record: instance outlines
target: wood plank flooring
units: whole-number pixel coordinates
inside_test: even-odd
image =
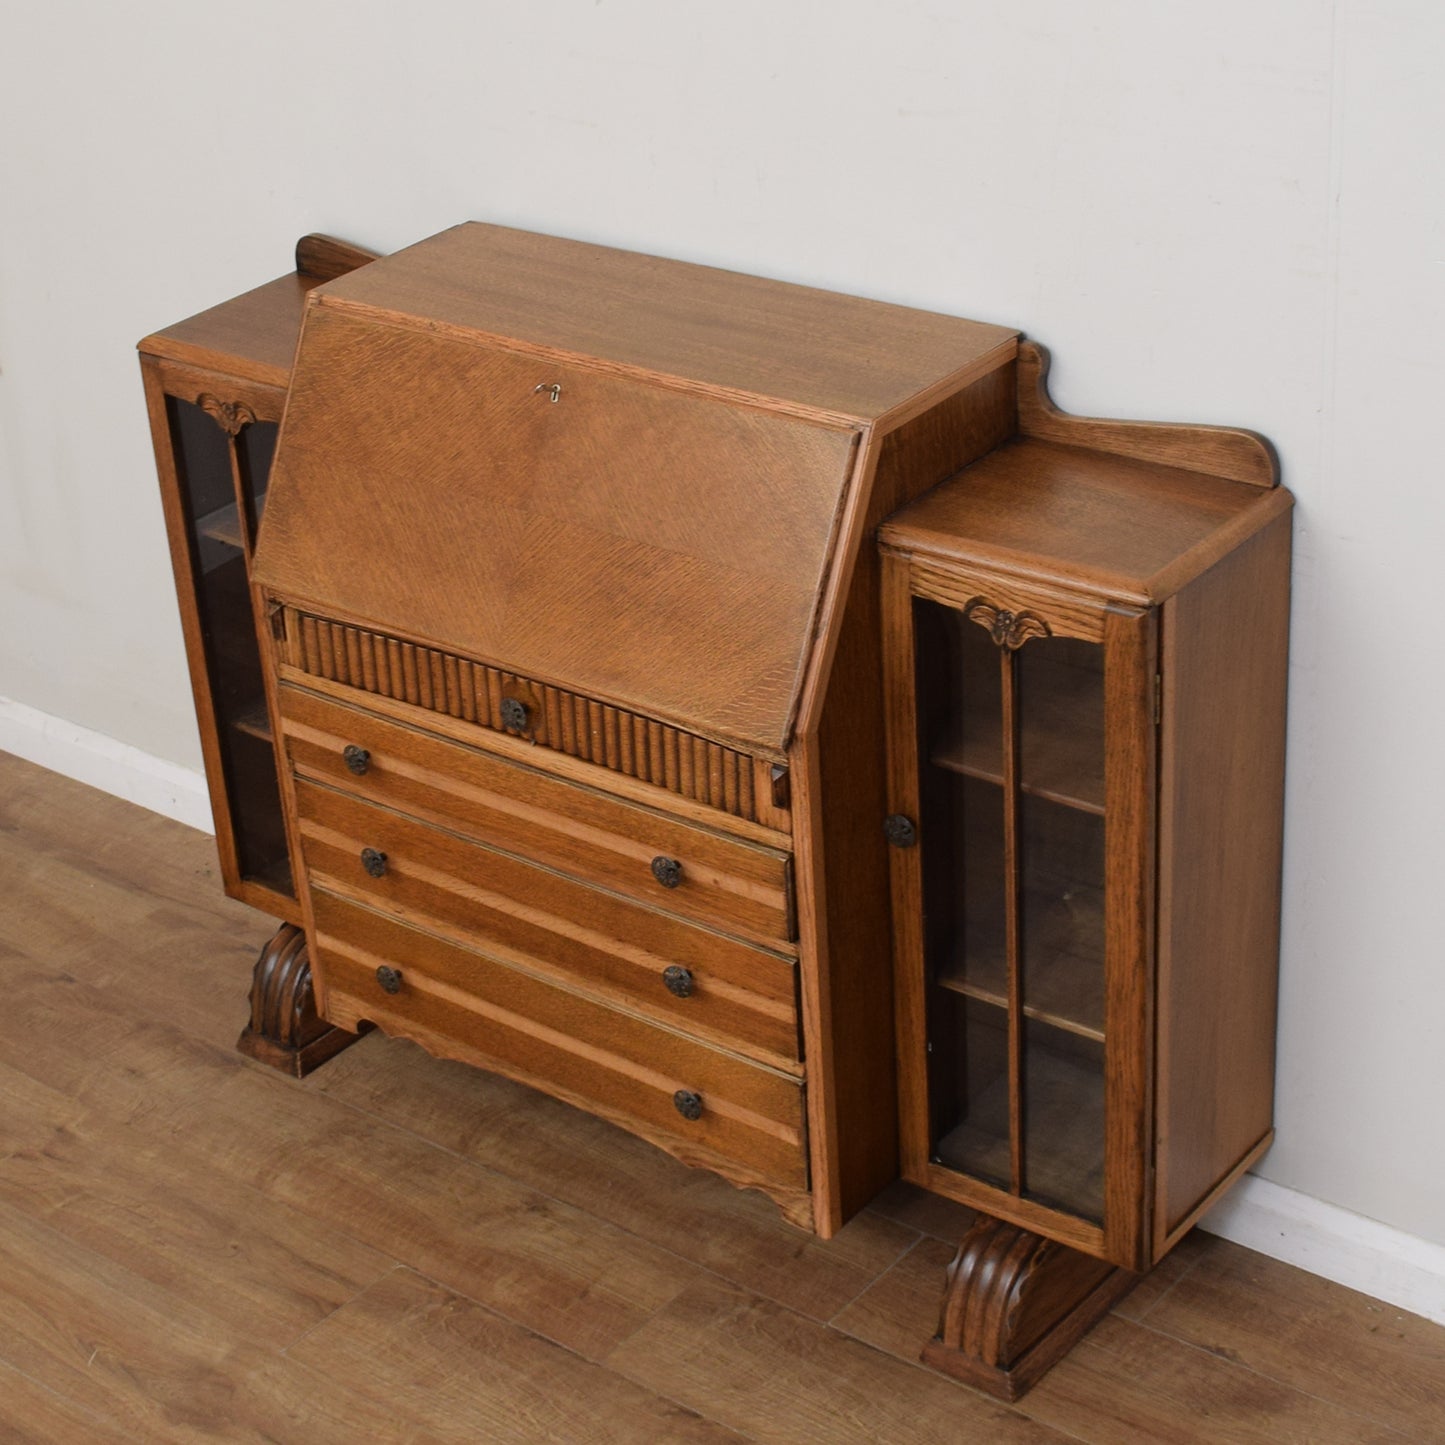
[[[827,1245],[788,1227],[766,1200],[684,1167],[629,1135],[525,1089],[372,1035],[299,1084],[235,1054],[251,961],[273,925],[221,896],[208,837],[0,754],[0,1441],[51,1445],[210,1441],[430,1445],[434,1442],[1101,1442],[1445,1442],[1445,1329],[1206,1235],[1194,1234],[1017,1407],[1007,1407],[917,1365],[965,1210],[898,1184]]]

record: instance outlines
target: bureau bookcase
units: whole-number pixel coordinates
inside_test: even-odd
[[[1043,395],[1044,353],[1009,329],[474,223],[381,259],[308,237],[296,274],[145,340],[141,351],[227,889],[283,921],[256,966],[244,1049],[299,1074],[371,1026],[546,1090],[773,1199],[793,1222],[829,1237],[899,1173],[973,1205],[1015,1236],[965,1239],[930,1358],[986,1387],[1016,1393],[1173,1241],[1268,1141],[1288,508],[1267,446],[1246,432],[1088,422],[1059,415]],[[1010,1322],[985,1342],[950,1323],[965,1298]],[[1212,874],[1201,861],[1243,824],[1249,840]],[[1228,980],[1232,1003],[1210,1004],[1206,977]],[[1004,1293],[997,1255],[1021,1258]],[[1218,783],[1249,746],[1258,761]]]

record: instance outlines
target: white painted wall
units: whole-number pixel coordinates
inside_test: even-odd
[[[286,270],[295,236],[319,229],[391,250],[467,217],[497,220],[1019,325],[1055,350],[1055,397],[1073,411],[1249,424],[1273,437],[1299,499],[1278,1142],[1259,1172],[1285,1187],[1445,1245],[1445,976],[1437,911],[1445,894],[1440,661],[1442,507],[1434,408],[1445,383],[1445,195],[1440,187],[1445,9],[1435,0],[1089,0],[846,0],[703,5],[682,0],[409,0],[253,0],[242,8],[175,0],[0,0],[0,695],[175,763],[199,763],[132,345],[142,334]]]

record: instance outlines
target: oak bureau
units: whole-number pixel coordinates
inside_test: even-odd
[[[1017,1394],[1175,1241],[1270,1139],[1289,510],[1269,446],[1248,432],[1065,418],[1045,395],[1046,354],[1009,329],[473,222],[383,259],[317,236],[298,244],[296,273],[145,339],[142,364],[227,890],[281,920],[255,968],[244,1051],[300,1075],[371,1026],[546,1090],[773,1199],[793,1223],[828,1237],[901,1172],[982,1211],[951,1277],[931,1362],[1002,1394]]]

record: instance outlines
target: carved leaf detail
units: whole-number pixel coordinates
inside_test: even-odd
[[[196,404],[211,417],[233,438],[246,426],[256,421],[256,414],[243,403],[223,400],[210,393],[203,393],[197,397]]]
[[[975,596],[964,605],[963,616],[985,627],[996,645],[1007,650],[1016,650],[1032,637],[1044,638],[1051,636],[1051,628],[1044,619],[1030,612],[1016,612],[998,607],[980,596]]]

